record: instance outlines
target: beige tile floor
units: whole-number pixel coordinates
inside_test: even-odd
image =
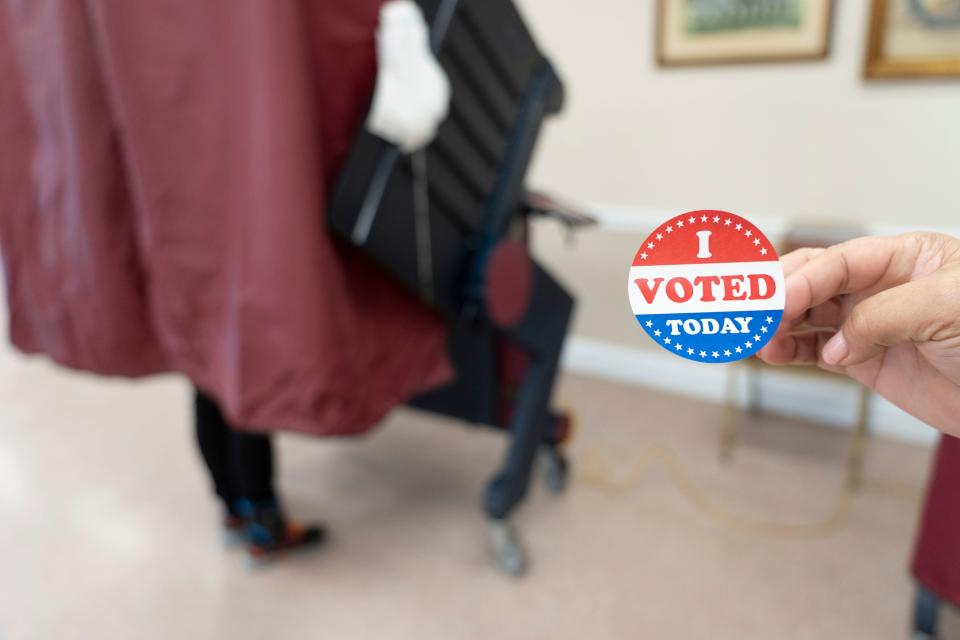
[[[825,519],[836,504],[846,439],[837,432],[781,419],[761,418],[746,425],[734,460],[723,465],[715,458],[720,414],[714,406],[583,378],[565,377],[559,396],[580,413],[581,429],[570,454],[583,470],[564,497],[553,497],[538,486],[518,519],[534,558],[529,576],[515,583],[490,569],[477,495],[504,448],[501,435],[401,409],[368,438],[326,442],[289,435],[280,438],[281,484],[293,513],[328,520],[336,536],[321,552],[252,572],[244,568],[239,550],[222,548],[216,526],[218,515],[193,447],[186,386],[174,377],[134,383],[64,373],[36,359],[24,360],[0,349],[0,638],[586,638],[904,638],[911,590],[907,567],[929,451],[887,442],[870,443],[865,487],[823,533],[733,526],[745,518],[797,525]],[[736,514],[735,523],[726,522],[689,499],[659,462],[630,479],[631,468],[653,448],[675,452],[684,476],[719,512]]]

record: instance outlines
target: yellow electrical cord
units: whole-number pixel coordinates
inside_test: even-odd
[[[660,465],[666,469],[674,485],[690,502],[711,519],[726,527],[748,535],[775,538],[798,538],[825,535],[837,530],[849,511],[853,490],[847,487],[838,492],[831,510],[825,517],[810,522],[792,523],[772,521],[736,513],[712,498],[692,481],[678,454],[662,446],[651,446],[643,451],[637,460],[622,477],[614,478],[609,471],[609,466],[598,452],[589,452],[574,460],[573,467],[577,480],[586,485],[612,495],[622,495],[639,485],[643,473]],[[895,498],[913,500],[919,499],[919,492],[905,485],[870,483],[861,488]]]

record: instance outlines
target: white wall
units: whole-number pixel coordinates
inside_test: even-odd
[[[866,0],[837,1],[830,57],[821,62],[664,69],[656,67],[653,48],[654,0],[517,0],[536,35],[566,80],[569,98],[565,114],[548,127],[533,170],[532,182],[585,202],[662,207],[674,211],[712,207],[750,214],[855,218],[870,221],[951,226],[960,224],[960,80],[864,82],[861,71],[868,15]]]

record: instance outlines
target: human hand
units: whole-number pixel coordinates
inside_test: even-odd
[[[960,239],[936,233],[912,233],[894,237],[863,237],[825,249],[799,249],[781,258],[785,274],[786,302],[782,323],[774,337],[758,354],[770,364],[811,364],[850,376],[921,420],[949,434],[960,436]]]

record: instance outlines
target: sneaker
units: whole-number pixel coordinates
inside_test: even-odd
[[[242,501],[238,512],[246,515],[244,531],[249,559],[255,563],[262,563],[284,555],[288,552],[304,550],[318,546],[326,539],[326,531],[321,525],[305,525],[285,520],[275,500],[258,503]]]
[[[251,560],[258,563],[268,561],[274,558],[281,557],[288,552],[310,549],[320,545],[326,538],[326,530],[320,525],[309,525],[287,522],[284,527],[283,535],[267,544],[252,542],[248,542],[247,551]]]

